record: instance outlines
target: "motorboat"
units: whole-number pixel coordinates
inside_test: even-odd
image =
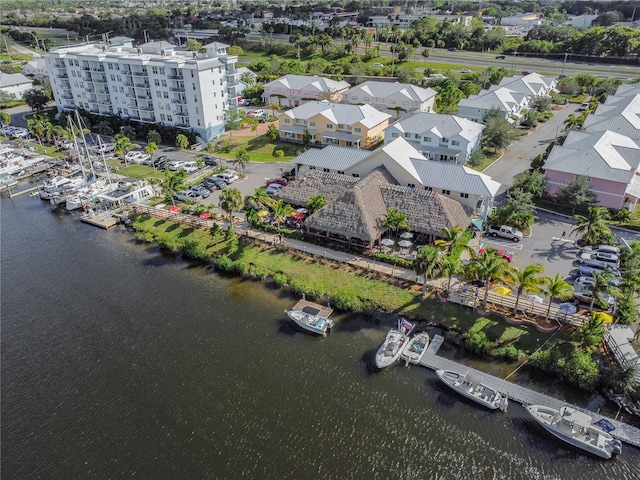
[[[532,418],[555,437],[571,445],[604,459],[609,459],[621,453],[622,442],[614,438],[607,432],[598,426],[590,415],[569,406],[563,406],[559,410],[541,405],[529,405],[525,407]]]
[[[426,351],[430,341],[429,333],[421,332],[412,337],[406,342],[402,352],[402,358],[408,363],[419,363]]]
[[[463,374],[448,370],[438,369],[435,373],[439,379],[453,390],[467,398],[491,410],[501,409],[502,411],[506,411],[508,404],[508,400],[507,396],[488,386],[483,383],[482,378],[469,371]]]
[[[312,333],[320,335],[324,335],[333,327],[333,322],[329,319],[316,314],[312,314],[302,310],[287,310],[285,311],[289,318],[295,322],[301,328]]]
[[[398,320],[398,327],[390,330],[387,334],[386,338],[377,351],[375,357],[375,364],[378,369],[382,369],[391,365],[397,361],[403,351],[403,347],[407,341],[409,334],[413,328],[412,324],[404,319]]]

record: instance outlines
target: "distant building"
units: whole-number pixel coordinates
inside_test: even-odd
[[[20,73],[11,74],[0,72],[0,89],[3,93],[15,95],[17,98],[21,98],[25,92],[33,87],[33,81],[24,75]]]
[[[45,61],[42,57],[39,57],[25,64],[22,68],[22,72],[24,75],[32,77],[36,79],[41,80],[48,77],[48,73]]]
[[[542,19],[540,13],[528,13],[518,15],[506,16],[501,18],[501,26],[536,26],[542,24]]]
[[[92,44],[51,49],[44,57],[50,76],[54,98],[59,111],[67,111],[79,108],[98,115],[114,115],[145,123],[153,123],[192,130],[198,134],[204,141],[208,141],[224,133],[224,117],[227,110],[238,106],[238,92],[239,80],[236,65],[237,58],[226,54],[227,45],[215,42],[204,46],[206,53],[179,51],[175,45],[162,41],[146,43],[136,48],[112,45]]]
[[[357,104],[369,104],[378,110],[387,112],[397,118],[413,113],[432,111],[437,92],[430,88],[422,88],[414,85],[395,82],[367,81],[345,91],[342,98],[344,103]]]
[[[286,75],[264,85],[264,91],[262,97],[265,104],[276,104],[282,107],[296,107],[310,101],[328,100],[332,102],[340,102],[343,94],[350,86],[347,82],[341,81],[336,81],[320,76],[290,75]]]

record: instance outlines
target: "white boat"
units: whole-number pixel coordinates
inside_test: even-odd
[[[453,371],[438,369],[435,373],[441,381],[457,392],[469,399],[491,410],[501,409],[503,411],[507,410],[508,402],[508,398],[496,390],[483,384],[481,378],[468,371],[464,375]]]
[[[314,315],[301,310],[285,310],[290,319],[303,329],[310,332],[320,335],[325,335],[327,331],[331,329],[334,323],[329,319],[318,315]]]
[[[425,332],[422,332],[415,335],[407,341],[402,351],[402,357],[409,363],[419,363],[426,351],[430,341],[429,335]]]
[[[604,459],[609,459],[621,453],[621,441],[613,438],[610,434],[595,425],[591,416],[568,406],[563,406],[558,410],[550,407],[539,405],[529,405],[525,408],[535,421],[557,438],[574,446]]]
[[[412,324],[402,318],[401,320],[398,320],[398,327],[389,331],[384,341],[381,345],[376,353],[375,360],[376,367],[379,369],[385,368],[391,365],[397,361],[401,354],[404,346],[408,339],[409,334],[413,328]]]

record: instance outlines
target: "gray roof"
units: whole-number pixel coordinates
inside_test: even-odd
[[[287,116],[295,122],[295,119],[307,120],[319,114],[325,117],[331,122],[335,124],[352,125],[359,123],[368,128],[378,125],[391,117],[391,115],[377,110],[369,105],[336,104],[325,101],[310,101],[283,113],[282,115]]]
[[[470,223],[469,211],[455,200],[428,191],[395,185],[395,180],[384,167],[378,167],[363,179],[337,174],[312,171],[276,194],[277,198],[296,205],[305,205],[309,196],[322,194],[328,204],[307,218],[305,226],[312,230],[343,237],[347,240],[356,239],[371,244],[381,236],[387,229],[381,225],[388,208],[397,208],[407,215],[407,220],[411,230],[432,235],[440,235],[443,227],[459,226],[466,229]]]
[[[324,77],[316,76],[294,75],[286,75],[264,85],[265,90],[272,88],[283,88],[293,90],[301,90],[325,92],[326,93],[339,92],[349,88],[350,85],[346,82],[332,80]]]
[[[640,94],[621,97],[617,96],[610,96],[605,104],[599,105],[594,114],[588,115],[583,125],[583,130],[590,132],[602,132],[608,130],[622,134],[635,139],[640,139]]]
[[[545,169],[577,175],[587,175],[592,178],[601,179],[628,184],[635,176],[636,171],[640,165],[640,146],[632,139],[623,135],[609,131],[591,133],[571,131],[562,146],[555,146],[550,153],[545,163]]]
[[[32,84],[33,82],[32,80],[21,73],[15,73],[11,74],[2,72],[0,72],[0,88],[11,87],[26,84]]]
[[[391,125],[401,132],[406,133],[415,133],[423,135],[431,133],[440,138],[451,138],[458,135],[468,140],[472,140],[478,137],[482,132],[485,126],[467,119],[453,115],[440,114],[434,113],[419,113],[402,118]]]
[[[618,87],[615,94],[616,97],[623,96],[630,96],[635,95],[640,93],[640,84],[636,83],[631,84],[623,84]]]
[[[339,171],[345,171],[369,156],[371,153],[370,151],[338,146],[328,146],[322,149],[309,149],[294,159],[295,163],[312,167],[321,168],[326,168]]]
[[[422,88],[411,84],[395,82],[394,83],[378,81],[368,81],[351,88],[344,93],[344,99],[349,102],[349,95],[366,95],[375,98],[394,98],[413,101],[411,102],[423,102],[435,96],[437,92],[430,88]]]
[[[506,87],[502,87],[492,90],[484,90],[476,95],[471,95],[465,99],[461,99],[458,105],[464,107],[479,108],[477,109],[488,110],[495,108],[505,112],[512,110],[514,106],[520,104],[516,97],[518,93]]]
[[[414,159],[413,161],[415,168],[419,175],[422,184],[426,186],[492,198],[497,194],[502,185],[487,175],[469,168],[463,165],[429,160],[424,160]]]

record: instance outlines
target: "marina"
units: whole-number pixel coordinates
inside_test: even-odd
[[[497,377],[479,371],[437,355],[437,349],[444,340],[442,336],[435,336],[429,348],[418,364],[433,370],[445,370],[457,372],[467,372],[481,379],[483,383],[493,389],[507,394],[509,399],[525,405],[541,405],[559,410],[568,403],[566,402]],[[588,412],[596,422],[605,419],[610,422],[616,428],[611,432],[611,436],[631,445],[640,447],[640,429],[616,420],[602,416],[594,412]],[[572,406],[576,411],[581,409],[576,406]]]

